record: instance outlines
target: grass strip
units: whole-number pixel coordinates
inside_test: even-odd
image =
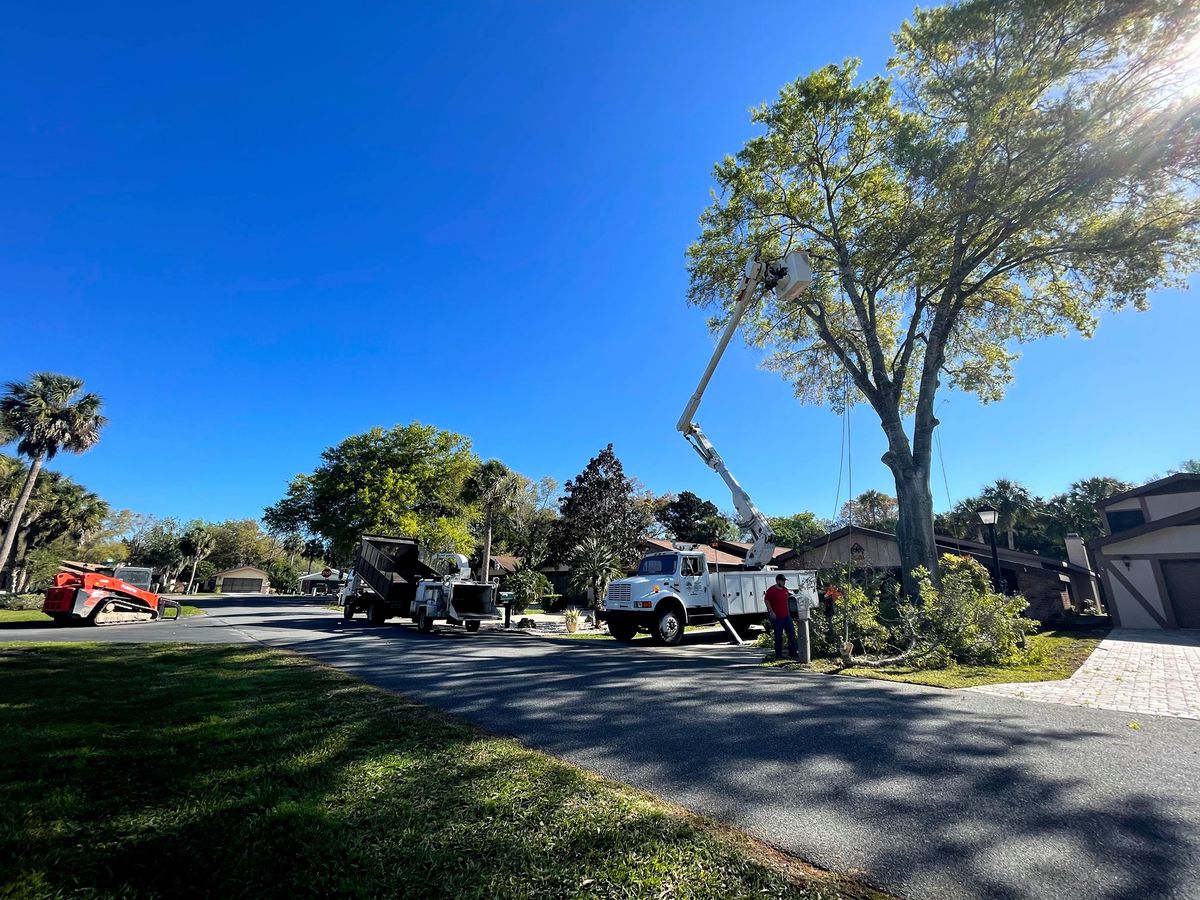
[[[1034,635],[1029,638],[1024,660],[1011,666],[989,666],[955,665],[942,669],[923,670],[900,666],[880,669],[857,667],[844,668],[838,660],[818,659],[805,666],[786,660],[776,660],[772,654],[764,659],[763,665],[775,668],[870,678],[954,689],[984,685],[1059,680],[1069,678],[1087,659],[1107,633],[1107,629],[1083,632],[1053,631]]]
[[[682,897],[875,897],[871,890],[805,867],[741,834],[473,727],[287,652],[241,646],[7,644],[0,651],[0,853],[0,897],[147,896]]]

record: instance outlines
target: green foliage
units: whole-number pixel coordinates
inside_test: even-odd
[[[926,571],[917,572],[916,577],[921,587],[922,606],[918,608],[908,604],[901,607],[900,615],[929,647],[929,652],[919,657],[919,664],[927,668],[939,668],[953,662],[984,665],[1010,665],[1021,661],[1021,646],[1025,635],[1036,631],[1037,623],[1022,616],[1028,602],[1021,595],[1008,596],[997,593],[992,589],[990,574],[979,562],[970,557],[946,554],[942,559],[941,590],[934,587]]]
[[[505,587],[514,594],[514,611],[519,612],[524,612],[528,606],[536,602],[553,591],[553,586],[547,577],[542,573],[531,567],[526,565],[507,579]]]
[[[617,551],[595,536],[587,536],[573,550],[569,558],[571,584],[576,588],[590,593],[589,601],[595,611],[603,608],[603,598],[608,585],[613,579],[621,577],[626,573],[626,567]]]
[[[495,522],[494,531],[496,545],[508,553],[524,560],[527,565],[536,566],[545,561],[549,554],[550,543],[557,519],[555,500],[558,490],[558,482],[546,476],[535,482],[518,475],[521,482],[521,489],[503,515]]]
[[[827,523],[821,520],[813,512],[805,511],[788,516],[771,517],[769,521],[776,536],[778,546],[789,548],[797,548],[802,547],[818,539],[828,532]]]
[[[751,113],[764,132],[715,167],[718,192],[701,219],[701,235],[689,250],[690,302],[717,310],[714,327],[729,314],[743,265],[757,252],[776,259],[788,248],[804,247],[812,260],[814,284],[796,300],[780,301],[770,292],[746,318],[747,340],[770,351],[769,366],[788,381],[801,401],[843,406],[843,375],[879,418],[889,446],[883,459],[896,476],[901,550],[906,574],[920,564],[937,571],[928,486],[937,391],[945,383],[990,402],[1003,396],[1020,343],[1074,331],[1090,336],[1102,311],[1145,307],[1153,289],[1178,283],[1200,263],[1200,102],[1180,64],[1200,30],[1193,4],[1170,0],[1054,0],[1013,3],[967,0],[917,12],[900,30],[887,76],[859,80],[856,61],[827,66],[784,86],[776,99]]]
[[[0,419],[4,424],[4,430],[16,438],[18,453],[30,458],[52,459],[62,450],[74,453],[84,452],[99,441],[100,430],[108,421],[100,412],[103,400],[94,393],[82,393],[83,380],[59,374],[43,372],[32,375],[27,382],[10,382],[5,385],[6,393],[0,400]]]
[[[898,513],[898,507],[896,498],[881,491],[870,489],[843,505],[837,522],[839,526],[852,523],[859,526],[873,529],[894,532]]]
[[[62,449],[75,454],[84,452],[99,441],[101,429],[107,421],[100,413],[102,399],[94,393],[80,394],[84,381],[68,376],[45,372],[32,375],[27,382],[8,382],[5,395],[0,396],[0,439],[6,441],[16,439],[18,452],[32,460],[20,489],[9,504],[0,505],[0,511],[7,520],[0,545],[0,576],[5,572],[19,538],[18,532],[26,526],[27,506],[37,485],[43,461],[53,459]],[[18,558],[23,557],[24,551],[17,549]]]
[[[585,542],[598,553],[600,547],[612,554],[621,565],[630,566],[640,557],[640,540],[650,524],[651,510],[637,495],[633,481],[626,474],[610,443],[574,478],[566,482],[560,502],[560,515],[552,541],[552,550],[561,560],[577,556]]]
[[[388,429],[377,428],[348,438],[323,452],[321,465],[312,473],[295,476],[285,497],[263,513],[268,527],[280,531],[304,530],[329,540],[336,560],[350,560],[361,534],[378,534],[416,537],[428,552],[445,551],[470,552],[475,541],[470,530],[477,513],[463,498],[467,480],[479,465],[468,438],[416,422]]]
[[[280,558],[271,561],[267,566],[270,585],[273,590],[278,593],[294,593],[297,589],[298,580],[305,572],[304,567],[296,562],[290,562],[285,558]]]
[[[676,497],[670,499],[656,511],[657,520],[666,530],[669,536],[678,541],[711,544],[718,540],[732,540],[736,535],[736,530],[728,517],[724,516],[713,502],[702,499],[690,491],[684,491]]]

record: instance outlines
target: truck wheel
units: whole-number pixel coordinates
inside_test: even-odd
[[[383,603],[378,602],[371,604],[369,610],[369,621],[371,625],[376,626],[384,625],[387,617]]]
[[[673,646],[678,645],[682,638],[684,630],[684,619],[678,608],[673,605],[668,605],[659,613],[657,621],[651,632],[652,641],[658,645]]]
[[[354,615],[354,607],[351,602],[347,601],[343,608],[343,618],[346,622],[352,620]]]
[[[422,632],[428,633],[432,631],[433,623],[432,618],[427,614],[426,608],[422,607],[418,613],[417,622],[418,630]]]
[[[469,620],[464,623],[467,631],[472,633],[480,631],[481,623],[477,620]]]
[[[608,629],[611,636],[615,639],[621,642],[631,642],[637,634],[637,627],[636,623],[630,621],[614,620],[610,620],[608,624]]]

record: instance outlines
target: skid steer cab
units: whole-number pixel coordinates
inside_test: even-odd
[[[151,570],[147,568],[123,567],[117,569],[112,576],[100,573],[64,571],[55,575],[53,584],[47,591],[42,610],[58,624],[82,623],[96,625],[129,624],[179,618],[182,606],[176,601],[164,598],[149,590]]]

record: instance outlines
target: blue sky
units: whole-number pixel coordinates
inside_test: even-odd
[[[912,0],[829,4],[678,2],[514,3],[372,4],[23,4],[7,10],[0,61],[0,287],[6,327],[0,380],[48,369],[78,375],[106,398],[111,423],[97,449],[53,464],[120,506],[151,514],[217,519],[257,515],[328,445],[369,427],[421,420],[471,436],[478,451],[533,477],[569,478],[611,440],[629,472],[655,492],[692,490],[729,507],[725,490],[672,428],[712,349],[702,312],[685,307],[684,251],[709,196],[711,164],[755,134],[746,112],[795,76],[847,56],[860,56],[868,73],[880,69]],[[1093,473],[1141,480],[1200,452],[1200,423],[1193,391],[1199,312],[1192,295],[1164,292],[1147,312],[1106,318],[1093,341],[1053,339],[1027,348],[1006,401],[989,406],[951,394],[940,409],[949,497],[958,499],[995,477],[1009,477],[1047,495]],[[742,347],[727,355],[697,418],[766,513],[835,511],[841,420],[826,410],[797,406],[786,385]],[[892,490],[877,422],[862,408],[852,418],[854,487]],[[940,471],[933,484],[938,507],[948,505]]]

